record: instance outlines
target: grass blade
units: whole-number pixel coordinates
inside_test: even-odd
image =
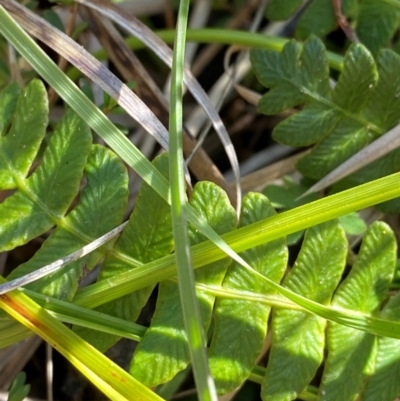
[[[127,373],[112,362],[102,354],[80,338],[23,293],[17,290],[0,296],[0,307],[21,323],[40,336],[55,348],[62,354],[112,400],[119,401],[128,401],[134,399],[138,400],[157,401],[161,401],[162,399]],[[0,282],[5,282],[2,278]]]
[[[171,207],[175,245],[175,252],[180,296],[183,316],[188,343],[199,400],[204,401],[217,400],[215,385],[210,375],[206,350],[205,334],[203,328],[199,305],[196,295],[194,272],[191,265],[190,248],[188,233],[187,208],[184,173],[184,162],[182,148],[183,116],[182,109],[184,57],[187,23],[189,8],[189,0],[181,0],[179,9],[173,60],[171,78],[170,105],[171,109],[170,116],[170,169],[171,191]]]

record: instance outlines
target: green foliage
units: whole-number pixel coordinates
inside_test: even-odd
[[[377,54],[379,50],[389,44],[400,24],[400,3],[396,2],[391,2],[368,0],[364,0],[360,2],[359,11],[357,18],[357,32],[360,39],[371,51],[373,54]]]
[[[151,387],[172,379],[177,373],[185,368],[189,362],[189,356],[178,287],[174,281],[161,282],[159,286],[157,305],[151,325],[136,349],[130,369],[132,375],[142,382]],[[197,212],[204,217],[211,227],[215,229],[219,235],[232,230],[236,227],[236,214],[230,203],[226,194],[214,184],[206,182],[201,182],[196,185],[190,199],[190,203]],[[230,261],[229,257],[203,267],[195,272],[196,282],[208,285],[221,285]],[[215,296],[202,292],[198,292],[198,296],[205,333],[210,325],[212,312],[215,300]],[[206,238],[190,225],[189,235],[192,244],[203,242]]]
[[[354,212],[340,217],[339,221],[347,234],[355,235],[359,235],[365,232],[367,228],[365,221],[360,217],[358,213]]]
[[[237,299],[218,299],[215,310],[215,325],[209,353],[210,369],[220,393],[226,393],[235,389],[249,376],[263,345],[267,330],[267,324],[271,307],[252,301]],[[258,272],[276,282],[281,280],[287,264],[288,253],[285,239],[279,239],[243,252],[241,256]],[[260,294],[273,295],[276,291],[269,289],[267,284],[234,262],[230,267],[224,279],[222,288],[240,291],[247,291]],[[243,200],[240,225],[242,227],[274,215],[275,211],[270,204],[267,198],[260,194],[250,193]]]
[[[258,106],[259,111],[266,114],[276,114],[289,108],[304,105],[303,109],[283,121],[274,128],[273,137],[281,143],[295,147],[315,145],[311,151],[297,163],[298,170],[305,176],[316,180],[320,179],[370,142],[397,124],[400,117],[400,100],[398,94],[400,90],[400,83],[397,71],[400,67],[400,57],[390,50],[381,50],[376,64],[368,51],[361,45],[352,45],[345,55],[343,70],[336,85],[332,90],[329,86],[329,70],[324,47],[319,39],[312,37],[302,46],[294,41],[289,42],[284,48],[281,54],[271,51],[256,49],[251,51],[251,58],[254,70],[260,82],[270,89],[261,99]],[[391,154],[375,164],[376,169],[372,170],[368,167],[370,174],[381,177],[391,171],[400,168],[399,159]],[[364,182],[358,172],[358,182]]]
[[[312,201],[318,199],[318,194],[313,193],[304,197],[300,197],[307,189],[307,187],[300,183],[300,184],[295,183],[290,177],[283,177],[284,184],[283,186],[275,185],[267,185],[261,192],[270,200],[273,207],[278,210],[283,211],[289,210],[295,207],[297,207]],[[288,245],[292,245],[298,242],[304,234],[304,231],[299,231],[288,236],[287,239]]]
[[[276,309],[273,315],[272,322],[272,345],[268,364],[263,384],[262,396],[264,400],[289,400],[295,398],[312,379],[322,361],[325,342],[325,335],[326,321],[317,316],[301,311]],[[338,221],[326,223],[308,230],[299,255],[291,270],[282,282],[284,286],[322,304],[329,304],[333,293],[340,280],[346,262],[347,250],[347,242],[344,231],[338,223]]]
[[[0,151],[2,155],[2,175],[1,185],[3,189],[17,190],[0,205],[0,217],[2,234],[0,244],[2,250],[12,249],[44,233],[53,227],[57,227],[46,240],[32,259],[16,268],[8,278],[13,279],[29,273],[83,247],[83,246],[109,231],[121,222],[127,201],[127,172],[121,161],[110,151],[98,145],[92,146],[92,139],[89,128],[71,110],[67,111],[51,135],[39,164],[27,178],[46,133],[48,108],[45,89],[41,81],[32,81],[18,97],[18,86],[12,84],[0,93],[0,102],[9,106],[2,108],[4,133],[0,140]],[[104,255],[104,250],[99,250],[70,264],[64,269],[27,286],[46,295],[68,300],[72,300],[80,281],[88,270],[92,269]],[[76,206],[71,210],[71,206],[78,193],[83,175],[86,179],[86,185]]]
[[[389,44],[400,24],[400,3],[396,1],[368,0],[343,0],[340,1],[343,14],[351,21],[361,42],[370,49],[373,54],[377,54],[379,50]],[[305,40],[311,35],[316,35],[322,37],[335,30],[338,26],[332,4],[332,0],[312,0],[301,15],[296,28],[296,36],[298,39]],[[303,4],[303,0],[271,0],[268,5],[267,10],[267,17],[272,20],[284,20],[290,18],[299,8]]]
[[[387,294],[393,276],[396,263],[397,253],[396,239],[386,224],[379,222],[370,226],[363,240],[362,246],[356,262],[348,276],[336,291],[332,304],[338,308],[346,308],[357,310],[361,313],[373,315],[378,313],[381,304]],[[321,400],[351,400],[356,399],[366,377],[374,371],[374,364],[376,356],[376,336],[331,322],[328,325],[328,357],[326,362],[320,389]]]
[[[159,258],[172,252],[173,248],[172,226],[169,205],[148,185],[144,183],[141,189],[133,212],[126,227],[116,243],[113,252],[108,253],[104,261],[100,275],[99,280],[106,280],[111,277],[132,268]],[[122,318],[129,321],[135,321],[151,293],[153,286],[120,298],[97,308],[98,311]],[[80,327],[75,327],[75,331],[81,336],[102,351],[106,350],[120,338]],[[167,154],[163,154],[152,162],[164,176],[168,178],[168,159]]]
[[[1,91],[1,108],[0,125],[2,137],[0,144],[0,183],[2,189],[15,189],[20,179],[24,180],[26,177],[37,153],[44,136],[47,123],[48,106],[45,88],[37,81],[33,81],[27,87],[22,96],[19,96],[19,86],[15,83],[10,85]],[[8,135],[4,135],[11,122],[12,118],[12,123]]]
[[[7,401],[23,401],[28,395],[30,391],[30,386],[29,384],[25,384],[26,379],[26,375],[25,372],[19,372],[15,379],[14,380],[9,391]]]
[[[383,337],[378,338],[378,348],[374,370],[368,379],[364,391],[363,400],[368,401],[378,400],[385,401],[390,401],[396,398],[400,392],[400,341]],[[388,318],[392,320],[400,320],[400,297],[398,293],[397,295],[391,298],[380,314],[381,318]]]
[[[339,221],[331,221],[309,229],[306,233],[296,262],[289,267],[286,239],[281,238],[241,252],[241,256],[254,268],[253,272],[226,258],[196,270],[197,295],[201,305],[202,325],[210,335],[209,358],[211,371],[221,394],[234,390],[252,375],[267,335],[268,322],[272,309],[272,341],[268,363],[262,378],[262,399],[267,400],[290,400],[301,395],[314,378],[317,369],[324,369],[318,399],[331,400],[391,400],[400,394],[398,340],[383,338],[336,323],[332,323],[284,300],[263,280],[263,276],[306,298],[333,309],[398,321],[398,295],[385,305],[397,260],[396,240],[390,228],[384,223],[375,223],[368,228],[356,261],[340,284],[347,254],[345,231]],[[50,233],[32,259],[16,268],[9,278],[19,277],[77,250],[118,225],[122,220],[126,208],[128,192],[127,172],[122,162],[113,152],[100,145],[93,145],[89,127],[69,109],[53,131],[47,129],[48,108],[44,85],[39,81],[32,81],[21,93],[17,85],[13,84],[0,91],[0,124],[3,133],[0,139],[0,183],[2,188],[15,190],[0,206],[0,246],[2,250],[12,249],[40,235]],[[260,79],[274,87],[261,104],[275,113],[306,102],[306,108],[294,116],[311,115],[318,135],[312,132],[311,139],[295,138],[300,145],[307,141],[321,141],[340,125],[347,130],[360,124],[358,131],[370,132],[362,125],[370,114],[377,134],[391,126],[399,116],[385,95],[394,74],[398,59],[391,51],[382,52],[378,67],[362,46],[353,46],[346,57],[344,70],[334,91],[329,88],[327,64],[312,65],[313,58],[324,61],[324,50],[318,39],[312,38],[302,48],[294,42],[288,44],[281,56],[275,53],[253,52]],[[111,280],[114,276],[171,254],[174,249],[169,205],[147,184],[143,184],[132,215],[119,238],[58,272],[29,285],[30,289],[50,297],[72,302],[80,281],[87,271],[103,260],[99,283]],[[148,387],[167,382],[188,366],[189,356],[180,300],[176,280],[160,282],[156,311],[151,324],[137,347],[131,363],[131,373]],[[224,192],[214,184],[203,182],[197,184],[190,198],[191,207],[221,235],[236,228],[236,214]],[[131,322],[136,320],[154,287],[153,285],[99,306],[97,310]],[[244,227],[266,218],[275,218],[275,209],[264,195],[251,193],[244,198],[239,227]],[[302,204],[297,198],[304,189],[287,178],[286,188],[270,187],[266,190],[277,206],[286,210]],[[75,331],[102,351],[108,349],[120,337],[74,326]],[[358,234],[364,230],[357,215],[352,214],[341,220],[348,230]],[[168,154],[161,154],[152,164],[168,178]],[[205,237],[191,225],[189,235],[192,245],[205,241]],[[0,329],[22,335],[3,315]],[[26,397],[26,387],[19,381],[13,401]],[[396,164],[395,157],[391,154],[386,165]],[[349,95],[353,93],[362,93],[367,100]],[[324,347],[328,349],[328,357],[323,364]],[[327,126],[333,127],[327,135],[324,130]],[[285,139],[285,130],[277,132]],[[327,116],[327,123],[320,115]]]

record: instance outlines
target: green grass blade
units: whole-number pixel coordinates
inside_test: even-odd
[[[0,296],[0,307],[21,323],[40,336],[55,348],[73,364],[101,390],[112,400],[119,401],[128,401],[133,399],[146,401],[161,401],[162,399],[135,379],[122,369],[67,328],[22,292],[17,290]],[[2,278],[0,282],[5,282]]]
[[[170,170],[171,192],[171,211],[173,223],[173,231],[175,243],[175,251],[179,289],[183,316],[190,354],[199,400],[204,401],[217,400],[215,386],[209,371],[204,330],[201,321],[200,309],[195,290],[195,280],[190,257],[190,246],[188,234],[187,207],[185,188],[184,162],[182,148],[183,115],[182,110],[184,57],[187,23],[189,8],[189,0],[180,0],[171,76],[170,107]]]
[[[23,292],[45,309],[53,316],[62,322],[81,326],[92,330],[96,330],[97,335],[101,332],[120,337],[128,338],[135,341],[140,341],[146,331],[146,327],[107,314],[80,307],[69,302],[63,301],[25,289],[23,289]],[[22,338],[28,337],[34,334],[30,330],[23,326],[13,319],[4,320],[0,320],[0,349],[10,344],[9,338],[15,336],[13,343],[17,342]]]
[[[237,253],[255,246],[265,243],[330,220],[360,209],[400,196],[400,188],[398,184],[400,177],[400,173],[392,175],[325,198],[280,214],[221,236]],[[141,288],[172,277],[176,274],[175,261],[173,256],[168,256],[108,280],[107,283],[97,283],[79,292],[74,300],[77,304],[88,307],[93,307]],[[379,319],[373,319],[367,316],[357,315],[349,311],[338,311],[309,300],[275,284],[270,282],[281,294],[308,310],[324,318],[356,328],[374,333],[391,337],[400,338],[400,324]],[[227,255],[213,243],[208,241],[192,247],[191,251],[193,268],[197,268],[221,259]]]

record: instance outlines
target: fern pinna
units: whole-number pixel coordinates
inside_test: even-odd
[[[270,89],[262,98],[258,105],[258,111],[267,114],[275,114],[296,106],[305,105],[302,109],[277,125],[273,132],[274,139],[286,145],[297,147],[315,144],[312,150],[297,163],[297,169],[306,177],[319,180],[366,145],[396,125],[400,118],[400,81],[398,72],[400,67],[400,56],[390,50],[382,50],[379,54],[376,62],[366,48],[359,44],[351,46],[345,55],[342,71],[334,88],[330,88],[329,67],[324,46],[318,38],[312,37],[302,45],[292,40],[286,44],[281,54],[276,52],[257,49],[252,50],[251,59],[256,76],[263,85]],[[397,149],[350,176],[337,185],[334,190],[342,189],[393,173],[400,169],[400,151]],[[394,199],[381,207],[386,212],[397,212],[400,207],[399,201]]]
[[[392,400],[400,394],[400,365],[399,340],[381,337],[335,323],[330,323],[285,300],[255,275],[226,258],[196,270],[196,280],[204,327],[210,334],[209,359],[212,374],[221,395],[234,390],[249,379],[261,382],[261,397],[265,400],[290,400],[297,397],[307,400]],[[49,232],[42,246],[32,259],[16,268],[8,278],[21,276],[78,249],[116,226],[122,221],[127,202],[128,191],[127,170],[115,154],[101,145],[94,145],[88,128],[70,109],[53,130],[46,135],[48,109],[45,89],[40,81],[34,80],[20,93],[18,85],[12,84],[0,92],[0,125],[2,132],[0,143],[0,182],[2,188],[16,190],[0,204],[1,251],[9,250]],[[346,267],[348,244],[342,225],[336,219],[307,230],[297,260],[288,268],[288,248],[284,237],[245,251],[240,254],[260,274],[307,298],[332,308],[397,321],[399,316],[399,295],[390,296],[397,254],[395,235],[385,223],[377,222],[368,228],[355,264]],[[86,272],[102,261],[100,281],[173,253],[169,206],[149,185],[143,184],[132,215],[119,238],[62,270],[27,286],[30,294],[44,294],[47,304],[65,301],[74,302],[80,280]],[[176,282],[172,279],[160,283],[156,309],[150,328],[138,328],[135,336],[141,338],[132,358],[130,373],[148,386],[156,386],[171,380],[188,365],[189,359]],[[213,183],[201,182],[196,185],[190,199],[191,206],[220,234],[234,230],[237,224],[236,214],[224,192]],[[100,317],[114,316],[115,323],[135,321],[154,287],[147,287],[120,298],[96,302]],[[239,227],[245,226],[276,214],[266,196],[251,192],[244,198]],[[124,334],[128,337],[132,333],[100,332],[74,325],[74,331],[104,352]],[[1,314],[0,346],[4,346],[29,335],[28,330]],[[257,363],[269,331],[271,338],[266,368]],[[162,154],[152,163],[167,177],[168,154]],[[192,245],[206,240],[194,227],[189,227]],[[323,82],[319,94],[328,90]],[[319,45],[315,40],[311,43],[317,50]],[[316,372],[323,368],[322,377]]]

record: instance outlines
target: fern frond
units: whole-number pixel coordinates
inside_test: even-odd
[[[265,114],[275,114],[288,108],[305,104],[304,108],[276,126],[272,136],[279,142],[292,146],[305,146],[316,144],[311,152],[297,163],[297,169],[306,176],[315,179],[320,179],[375,138],[394,126],[400,118],[400,84],[397,71],[400,67],[400,57],[390,50],[382,50],[376,64],[368,51],[361,45],[352,45],[344,58],[344,68],[334,89],[329,89],[329,70],[326,58],[326,52],[322,43],[318,38],[312,37],[302,47],[294,41],[287,44],[281,54],[271,51],[256,49],[251,52],[251,58],[254,70],[260,82],[271,90],[262,97],[258,106],[259,111]],[[388,168],[375,173],[380,176],[388,173]],[[396,162],[395,169],[400,168]]]
[[[272,323],[272,342],[269,360],[262,388],[263,399],[281,401],[294,399],[310,382],[322,361],[324,349],[326,321],[317,316],[302,311],[276,309],[273,314]],[[307,231],[300,253],[292,268],[283,281],[284,286],[308,298],[323,304],[328,304],[339,282],[345,265],[347,253],[347,240],[343,229],[337,221],[332,221],[312,228]]]
[[[46,92],[44,86],[38,81],[32,81],[25,89],[21,97],[19,85],[14,83],[3,89],[0,93],[0,102],[1,108],[0,125],[2,137],[0,139],[0,181],[1,189],[13,189],[17,188],[20,182],[25,180],[38,151],[41,143],[45,135],[48,121],[48,108]]]
[[[121,253],[136,261],[136,266],[149,262],[171,253],[173,249],[172,225],[170,214],[170,207],[148,184],[143,183],[133,212],[126,227],[116,243],[113,250],[109,253],[104,260],[98,281],[104,280],[132,268],[132,263],[121,258]],[[148,299],[154,287],[152,286],[133,293],[101,306],[96,309],[104,313],[122,318],[129,321],[135,321]],[[76,326],[73,329],[82,337],[102,351],[106,350],[117,341],[119,337]],[[153,161],[153,165],[167,178],[168,174],[168,153],[163,153]]]
[[[216,304],[215,313],[215,326],[209,354],[211,371],[219,393],[226,393],[241,385],[243,381],[247,379],[261,350],[266,334],[270,307],[259,303],[240,299],[227,299],[219,298]],[[287,263],[288,253],[285,238],[277,240],[243,252],[241,256],[259,272],[274,281],[279,282],[283,276]],[[234,262],[230,267],[223,282],[223,288],[246,291],[264,294],[275,294],[275,291],[270,289],[267,284]],[[240,225],[242,227],[277,214],[265,196],[255,193],[250,193],[243,200]]]
[[[11,127],[5,136],[1,138],[1,157],[5,179],[3,189],[18,189],[0,205],[0,250],[4,251],[23,244],[45,232],[60,222],[78,192],[84,166],[91,147],[91,136],[88,128],[84,128],[81,121],[71,112],[67,113],[63,124],[59,125],[55,134],[51,137],[42,162],[28,179],[26,176],[34,160],[46,132],[48,109],[44,85],[39,81],[32,81],[18,99]]]
[[[275,290],[253,272],[246,270],[225,258],[195,271],[196,279],[203,286],[198,289],[204,327],[210,331],[211,345],[209,351],[211,371],[222,394],[241,385],[250,375],[265,338],[270,310],[274,308],[272,320],[272,346],[262,388],[263,400],[288,400],[300,395],[312,379],[322,360],[324,344],[329,348],[319,395],[320,400],[351,400],[359,394],[367,400],[387,401],[400,394],[398,340],[382,338],[335,323],[329,323],[325,339],[325,320],[286,302],[277,307]],[[9,249],[55,228],[33,258],[16,269],[10,277],[20,276],[81,247],[120,223],[127,201],[127,172],[121,160],[109,150],[92,142],[89,129],[72,111],[68,111],[49,138],[42,157],[36,155],[45,137],[48,113],[44,88],[40,81],[32,81],[20,96],[16,85],[9,86],[0,93],[0,125],[5,133],[0,138],[0,147],[4,188],[17,190],[0,205],[0,221],[8,230],[0,239],[1,249]],[[383,51],[377,68],[369,54],[360,45],[350,49],[341,79],[333,91],[329,88],[326,64],[312,66],[311,61],[316,54],[323,61],[324,50],[318,39],[311,39],[303,48],[292,41],[280,57],[274,53],[261,56],[273,62],[262,78],[273,85],[271,109],[287,108],[286,90],[294,96],[289,101],[304,102],[308,106],[297,115],[310,110],[315,120],[322,109],[338,125],[356,126],[374,115],[371,131],[379,131],[397,121],[399,111],[385,97],[388,90],[394,96],[398,83],[395,73],[399,60],[391,51]],[[297,262],[283,280],[283,287],[325,306],[327,311],[344,314],[360,313],[367,318],[378,315],[383,300],[387,297],[396,261],[396,242],[392,230],[383,223],[376,223],[368,229],[356,262],[347,277],[338,288],[331,304],[330,299],[340,280],[347,251],[343,230],[336,220],[307,230]],[[135,209],[123,233],[117,241],[56,273],[30,285],[31,289],[51,297],[72,301],[81,276],[105,256],[99,281],[112,281],[113,276],[167,255],[173,251],[170,206],[145,183],[140,192]],[[160,284],[156,315],[136,351],[131,368],[133,374],[149,385],[165,382],[187,366],[189,359],[176,282],[168,281]],[[199,183],[191,198],[191,207],[198,212],[220,233],[232,231],[236,225],[236,214],[222,190],[211,183]],[[287,266],[287,248],[284,238],[274,240],[240,253],[259,273],[279,283]],[[99,307],[100,311],[131,321],[136,319],[152,290],[151,286]],[[250,194],[243,200],[241,227],[276,214],[268,200],[262,194]],[[3,346],[26,336],[28,331],[2,315],[0,319]],[[99,348],[106,349],[119,338],[114,334],[102,334],[86,329],[74,329]],[[381,313],[387,333],[398,319],[399,296],[395,296]],[[167,155],[162,155],[153,163],[166,178],[168,169]],[[192,245],[206,240],[195,227],[190,227]],[[35,99],[37,104],[24,116],[25,98]],[[20,219],[6,212],[19,205],[25,212]],[[363,101],[350,94],[364,91],[368,99]],[[87,184],[74,204],[83,177]],[[207,287],[222,288],[218,300],[215,292],[207,291]],[[271,302],[259,302],[261,296],[270,296]],[[342,391],[348,383],[352,382],[351,391]],[[22,143],[24,160],[17,151]],[[215,307],[215,327],[210,324]],[[290,64],[294,58],[299,63],[293,68]],[[28,124],[40,124],[29,131]],[[387,165],[397,164],[395,156]],[[360,81],[353,82],[356,72]],[[360,59],[366,65],[356,65]]]
[[[339,287],[332,301],[333,307],[351,309],[365,314],[376,315],[379,310],[380,306],[387,294],[394,272],[397,256],[397,249],[396,240],[393,233],[385,223],[379,222],[372,224],[364,237],[361,249],[356,262],[349,275]],[[331,322],[328,325],[328,339],[327,343],[328,355],[320,388],[320,400],[351,400],[356,399],[366,377],[374,371],[374,363],[376,356],[376,336]]]
[[[127,172],[123,164],[117,156],[102,146],[94,145],[90,154],[84,172],[88,183],[83,191],[78,204],[66,217],[59,220],[57,229],[53,232],[36,253],[29,261],[20,265],[7,278],[13,279],[29,273],[85,246],[90,238],[97,238],[114,228],[121,222],[127,202],[128,188]],[[49,296],[71,301],[85,273],[93,268],[104,255],[104,250],[100,249],[70,264],[65,268],[55,273],[49,275],[27,286],[30,289]]]
[[[34,79],[19,96],[18,85],[12,84],[0,93],[0,101],[4,106],[1,117],[5,133],[0,139],[1,186],[5,189],[16,189],[15,193],[8,197],[0,206],[1,237],[0,242],[0,250],[12,249],[46,232],[52,227],[56,227],[32,259],[16,268],[8,277],[12,279],[22,276],[80,249],[92,241],[114,228],[121,222],[127,201],[128,189],[127,171],[120,159],[112,152],[99,145],[92,146],[92,137],[88,126],[71,110],[67,111],[50,136],[42,158],[35,159],[46,133],[48,118],[47,94],[43,83]],[[71,301],[85,272],[91,269],[104,256],[104,248],[71,263],[64,269],[32,283],[27,287],[49,296]],[[86,179],[86,185],[76,206],[70,211],[72,204],[78,193],[83,175]],[[32,169],[34,161],[37,167],[27,178],[28,172]]]

